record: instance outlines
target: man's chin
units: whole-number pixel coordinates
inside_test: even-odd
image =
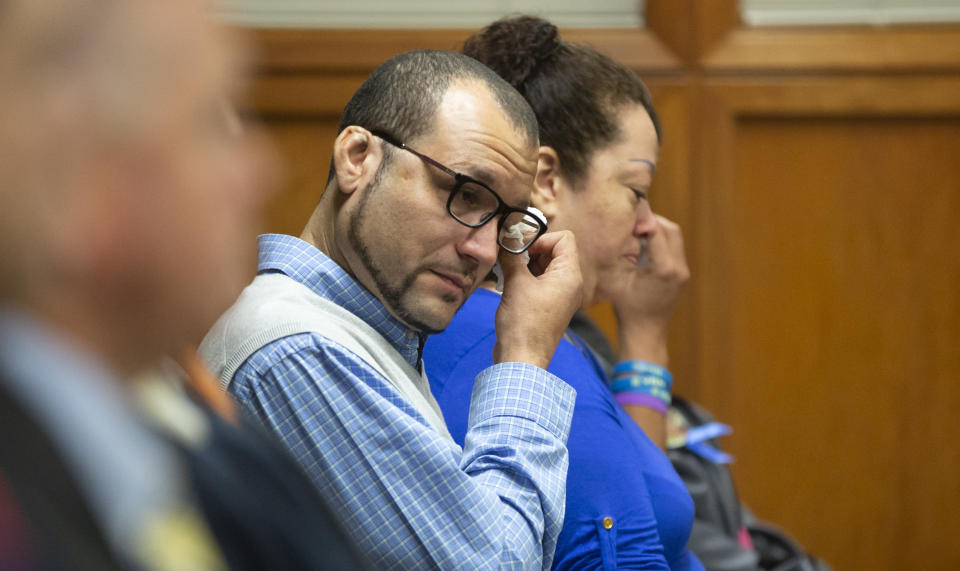
[[[437,307],[426,307],[421,304],[415,307],[405,306],[398,308],[398,317],[411,328],[429,334],[440,333],[448,327],[456,312],[466,301],[466,297],[453,299],[449,296],[444,296],[436,301]]]
[[[436,320],[431,319],[427,320],[410,316],[405,317],[407,318],[401,317],[401,320],[410,328],[426,334],[434,334],[443,332],[452,320],[452,318],[444,321]]]

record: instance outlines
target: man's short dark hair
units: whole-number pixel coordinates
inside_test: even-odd
[[[351,125],[387,132],[402,142],[410,142],[431,129],[442,98],[453,83],[462,80],[475,80],[486,86],[515,128],[533,145],[538,145],[538,127],[536,117],[526,100],[509,84],[486,66],[471,58],[455,52],[434,50],[415,50],[395,56],[377,68],[353,95],[342,113],[339,132]],[[336,174],[331,160],[329,181]]]

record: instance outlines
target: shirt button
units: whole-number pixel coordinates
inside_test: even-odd
[[[409,340],[413,340],[416,336],[416,332],[413,330],[407,330],[406,334],[406,338]]]
[[[613,521],[611,517],[607,516],[609,517],[604,517],[602,520],[602,524],[604,528],[604,529],[608,530],[612,529],[613,525]]]

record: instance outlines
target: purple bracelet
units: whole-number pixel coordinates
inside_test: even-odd
[[[615,400],[622,405],[631,405],[642,406],[653,409],[661,413],[666,414],[667,410],[667,403],[657,397],[648,394],[632,392],[622,392],[614,395]]]

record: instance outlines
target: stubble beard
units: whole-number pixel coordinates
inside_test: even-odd
[[[419,316],[404,302],[404,298],[412,287],[418,276],[429,269],[424,266],[418,266],[404,276],[399,286],[394,287],[388,277],[390,273],[377,264],[364,237],[364,231],[369,221],[368,214],[369,198],[382,187],[379,170],[363,195],[355,212],[348,222],[349,226],[347,236],[350,244],[363,266],[372,278],[382,297],[382,301],[399,319],[412,328],[428,334],[443,332],[448,322],[439,327],[435,324],[429,324],[424,321],[424,316]],[[452,303],[460,302],[457,308],[464,303],[466,299],[458,300],[456,296],[444,294],[442,298],[443,302]]]

